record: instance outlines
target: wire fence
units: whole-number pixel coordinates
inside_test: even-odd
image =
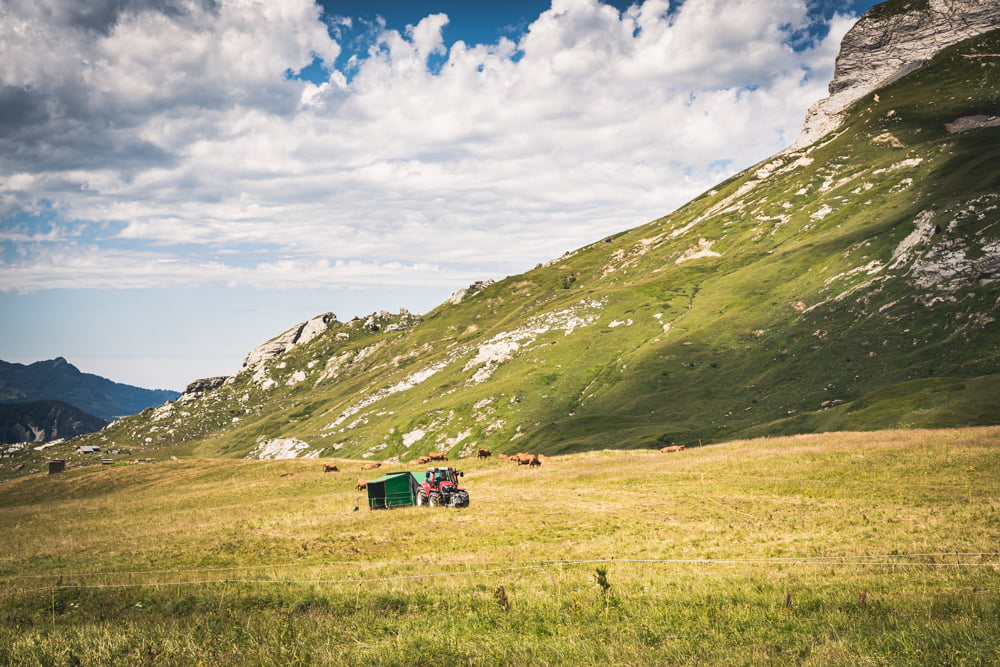
[[[57,578],[57,582],[47,585],[1,592],[0,597],[63,589],[116,589],[194,586],[218,584],[344,585],[451,577],[466,577],[559,567],[612,564],[663,565],[732,565],[784,567],[793,566],[830,566],[912,568],[993,568],[1000,576],[1000,552],[930,552],[924,553],[753,558],[666,558],[648,559],[626,558],[565,559],[517,561],[412,562],[408,561],[320,561],[212,568],[171,569],[109,572],[36,574],[7,578],[6,583],[25,579]],[[464,568],[443,572],[425,572],[371,577],[313,578],[209,578],[181,580],[126,582],[119,581],[134,576],[197,574],[212,572],[274,570],[329,566],[402,568],[407,567],[429,568],[456,567]],[[106,583],[85,583],[88,578],[108,578],[120,580]],[[506,567],[488,567],[500,564]]]

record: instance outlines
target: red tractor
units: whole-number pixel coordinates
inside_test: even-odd
[[[424,481],[420,484],[415,503],[419,506],[434,506],[465,507],[469,506],[469,493],[458,486],[458,478],[464,476],[464,472],[448,467],[432,467],[427,470]]]

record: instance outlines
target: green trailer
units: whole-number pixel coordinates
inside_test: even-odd
[[[405,471],[386,474],[381,477],[367,481],[367,489],[369,509],[388,509],[396,507],[411,506],[416,504],[417,493],[420,488],[420,481],[415,473]]]

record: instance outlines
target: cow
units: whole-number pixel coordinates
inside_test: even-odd
[[[686,450],[684,445],[673,445],[671,446],[667,446],[660,449],[659,451],[663,453],[670,453],[677,452]]]
[[[506,461],[510,459],[511,457],[503,453],[502,453],[498,455],[498,459]]]
[[[372,463],[364,464],[361,468],[361,470],[371,470],[379,468],[382,464],[378,462],[376,462]]]
[[[536,454],[520,453],[510,459],[516,461],[518,465],[527,465],[530,467],[540,466],[541,462]]]
[[[340,472],[337,466],[333,464],[323,464],[323,473],[334,472]]]
[[[427,454],[428,459],[434,461],[448,461],[448,457],[444,453],[438,452],[431,452]]]
[[[359,479],[356,486],[357,491],[360,492],[366,489],[367,487],[367,481],[362,479]]]
[[[413,462],[418,465],[422,465],[427,463],[431,461],[431,459],[427,456],[420,456]]]
[[[477,455],[477,459],[483,459],[491,457],[491,450],[482,448],[478,448]]]

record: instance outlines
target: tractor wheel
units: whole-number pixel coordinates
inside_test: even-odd
[[[469,507],[469,497],[468,493],[461,492],[456,495],[453,501],[454,507]]]
[[[432,507],[437,507],[442,505],[442,499],[440,493],[436,492],[431,492],[429,496],[429,505]]]
[[[416,500],[416,506],[426,506],[430,503],[427,495],[422,489],[417,493]]]

